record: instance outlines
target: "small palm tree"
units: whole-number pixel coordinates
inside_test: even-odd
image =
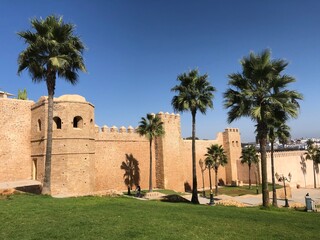
[[[207,156],[205,159],[205,164],[208,169],[209,175],[210,192],[210,204],[214,204],[213,195],[212,185],[211,170],[213,167],[214,162],[213,161],[212,156]]]
[[[314,181],[314,188],[317,188],[316,179],[316,171],[317,167],[320,162],[320,149],[316,146],[314,146],[314,143],[310,138],[307,142],[307,151],[304,153],[306,160],[311,160],[313,161],[313,165]]]
[[[248,164],[249,172],[249,189],[251,189],[251,168],[252,164],[258,164],[259,162],[259,157],[255,148],[253,145],[250,145],[242,149],[242,156],[240,157],[241,159],[241,164]]]
[[[140,125],[138,126],[137,131],[141,136],[146,136],[149,141],[150,160],[149,181],[149,192],[152,192],[152,146],[152,142],[155,137],[160,137],[164,135],[165,133],[163,126],[163,123],[159,117],[159,116],[152,114],[147,114],[147,118],[142,117],[142,120],[140,121]]]
[[[197,69],[193,69],[188,73],[184,73],[178,76],[177,79],[180,84],[175,86],[170,90],[177,93],[177,95],[173,97],[171,103],[175,112],[183,112],[190,111],[192,116],[192,177],[193,181],[192,192],[192,197],[191,202],[195,204],[199,204],[197,192],[197,185],[196,162],[196,149],[195,145],[196,133],[196,115],[199,110],[203,114],[205,114],[208,108],[213,108],[213,104],[212,100],[214,96],[213,94],[215,89],[208,80],[208,74],[200,75]]]
[[[298,115],[299,105],[296,100],[302,100],[302,95],[295,91],[286,89],[289,84],[295,82],[295,78],[281,73],[289,63],[283,60],[271,60],[271,54],[268,49],[259,54],[250,53],[249,57],[244,57],[241,61],[242,69],[242,73],[234,73],[229,75],[229,88],[224,94],[225,101],[224,106],[229,109],[228,116],[228,122],[230,123],[242,117],[250,117],[256,124],[256,131],[260,146],[261,160],[262,186],[262,194],[263,206],[266,207],[269,205],[269,194],[268,189],[266,145],[269,130],[268,125],[269,119],[274,118],[275,114],[274,110],[277,109],[284,112],[288,117],[296,118]]]
[[[48,16],[47,18],[38,20],[39,19],[31,19],[31,26],[34,31],[26,31],[18,32],[18,35],[24,40],[27,45],[27,48],[21,52],[18,58],[18,73],[20,74],[23,70],[27,69],[29,72],[33,82],[38,83],[44,81],[46,82],[48,93],[48,119],[46,152],[45,165],[45,173],[42,192],[46,194],[51,194],[51,164],[52,142],[53,108],[53,99],[55,91],[56,81],[57,77],[64,79],[72,84],[76,84],[78,80],[78,71],[86,71],[82,55],[84,50],[84,45],[79,37],[74,34],[74,24],[64,23],[62,17]]]
[[[225,166],[227,163],[227,157],[225,152],[222,146],[217,144],[214,144],[207,148],[207,153],[204,155],[208,158],[206,159],[212,159],[209,161],[212,161],[212,167],[214,168],[215,174],[215,194],[217,197],[218,193],[218,172],[219,166]]]

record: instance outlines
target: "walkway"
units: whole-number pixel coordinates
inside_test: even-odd
[[[17,181],[5,182],[1,182],[0,185],[0,189],[11,189],[19,187],[24,187],[33,186],[42,185],[42,183],[38,181],[34,180],[19,180]]]
[[[292,198],[289,198],[289,205],[294,202],[296,203],[300,203],[305,205],[305,197],[308,192],[310,194],[309,195],[316,203],[320,204],[320,189],[313,189],[299,188],[301,189],[292,188],[291,190],[292,194]],[[231,196],[223,195],[214,196],[215,203],[216,202],[217,202],[225,200],[230,200],[241,203],[245,204],[247,206],[255,206],[262,205],[262,194],[258,194],[260,195],[248,195],[232,197]],[[199,200],[200,204],[208,204],[210,199],[199,196]],[[286,204],[285,203],[284,199],[278,199],[278,206],[283,206]],[[189,195],[184,195],[183,197],[189,200],[191,200],[191,194],[187,194]],[[272,202],[272,198],[271,197],[270,202]]]

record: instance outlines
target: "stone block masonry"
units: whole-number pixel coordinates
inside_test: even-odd
[[[87,195],[110,190],[126,191],[128,182],[132,183],[133,189],[139,184],[142,189],[148,189],[149,175],[149,143],[147,139],[137,134],[134,127],[96,126],[94,119],[94,106],[83,97],[78,95],[65,95],[54,99],[52,170],[52,195],[73,196]],[[45,150],[47,138],[47,113],[48,105],[46,97],[41,97],[38,102],[18,100],[7,98],[0,99],[0,182],[34,179],[42,182],[44,177]],[[191,140],[185,140],[181,138],[180,115],[160,112],[156,114],[161,118],[166,134],[162,137],[155,140],[152,145],[153,157],[153,187],[158,188],[164,188],[179,191],[185,191],[192,183]],[[228,166],[219,168],[218,179],[221,184],[230,184],[240,181],[246,182],[248,178],[247,168],[239,165],[241,153],[241,141],[239,128],[227,128],[224,132],[218,133],[215,140],[196,140],[196,153],[197,163],[200,159],[204,160],[207,149],[212,143],[222,145],[228,155]],[[299,177],[291,181],[302,186],[310,183],[309,177],[299,172],[300,166],[298,162],[293,175]],[[198,187],[202,190],[202,177],[200,168],[197,164]],[[284,162],[276,161],[276,167],[285,173],[288,169],[284,167]],[[209,187],[208,171],[204,171],[205,188]],[[277,158],[297,159],[293,156],[283,154]],[[310,165],[307,161],[307,173],[310,173]],[[305,177],[306,181],[302,181]]]
[[[35,103],[32,101],[28,101],[6,98],[0,98],[0,170],[0,182],[21,180],[26,179],[31,179],[32,177],[31,148],[31,106]]]

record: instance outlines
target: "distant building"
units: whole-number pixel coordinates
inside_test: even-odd
[[[15,95],[2,91],[0,91],[0,98],[7,98]]]

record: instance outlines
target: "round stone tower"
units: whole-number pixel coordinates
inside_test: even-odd
[[[53,137],[51,175],[51,195],[58,195],[69,196],[78,195],[89,195],[94,189],[94,155],[95,151],[94,146],[94,106],[83,97],[78,95],[65,95],[54,99],[53,118]],[[32,155],[34,178],[43,182],[44,174],[44,170],[45,150],[47,137],[47,118],[48,104],[47,97],[41,97],[37,103],[32,108]]]

